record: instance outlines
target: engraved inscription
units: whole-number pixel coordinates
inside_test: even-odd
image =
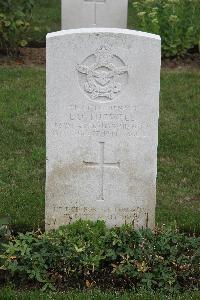
[[[100,158],[99,162],[88,162],[84,161],[84,163],[86,166],[93,167],[100,167],[101,171],[101,187],[100,196],[98,200],[99,201],[104,201],[104,168],[107,167],[116,168],[120,168],[120,162],[112,163],[105,163],[105,143],[103,142],[99,142],[100,148]]]
[[[116,221],[120,219],[123,221],[121,223],[129,224],[133,224],[135,228],[141,227],[140,224],[145,224],[146,219],[148,214],[146,209],[141,207],[137,207],[131,208],[130,207],[124,208],[98,208],[98,211],[96,208],[82,207],[76,207],[55,206],[51,207],[52,213],[52,219],[49,219],[49,224],[58,227],[62,224],[70,223],[78,219],[94,220],[95,219],[106,219],[108,223],[113,220]]]
[[[113,100],[122,90],[123,86],[127,84],[128,78],[128,68],[120,58],[112,53],[111,48],[105,45],[96,50],[96,52],[85,59],[82,64],[77,65],[77,69],[79,74],[79,81],[80,85],[91,100],[98,102],[107,102]]]
[[[78,105],[74,104],[68,106],[68,110],[65,115],[65,118],[63,118],[62,122],[58,121],[53,124],[53,131],[56,136],[65,137],[65,135],[76,136],[91,136],[103,138],[104,137],[115,137],[123,135],[124,137],[145,138],[151,135],[152,125],[150,122],[147,122],[146,117],[139,108],[129,105],[111,105],[104,107],[105,106],[89,105]]]

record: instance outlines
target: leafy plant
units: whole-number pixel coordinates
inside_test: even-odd
[[[187,50],[197,45],[199,45],[200,41],[200,1],[198,0],[136,0],[138,1],[133,1],[133,5],[136,12],[137,24],[138,24],[137,29],[161,35],[162,41],[162,46],[163,56],[169,57],[170,56],[181,55],[187,52]]]
[[[104,247],[110,251],[105,256],[110,259],[108,261],[113,267],[113,272],[127,280],[130,280],[136,286],[147,287],[150,289],[160,289],[169,290],[182,289],[184,285],[186,289],[192,286],[195,286],[199,270],[198,261],[199,263],[198,248],[200,239],[191,238],[179,233],[173,229],[164,227],[160,230],[154,233],[150,230],[144,230],[134,231],[129,227],[123,228],[124,227],[112,229],[108,237],[107,243],[113,247]]]
[[[3,260],[3,264],[2,268],[6,270],[15,281],[23,280],[41,283],[44,289],[62,285],[73,286],[83,286],[90,288],[96,285],[100,286],[112,284],[112,286],[124,288],[131,287],[135,289],[144,288],[168,291],[194,289],[198,286],[199,272],[199,253],[200,239],[195,237],[189,237],[173,229],[164,227],[154,232],[148,229],[135,231],[132,226],[124,226],[117,228],[108,229],[102,221],[94,222],[79,221],[71,225],[68,225],[47,233],[40,232],[21,234],[14,238],[5,246],[5,250],[1,257]]]
[[[20,45],[22,47],[27,45],[28,41],[27,35],[30,27],[30,22],[32,17],[31,13],[33,6],[34,0],[0,0],[0,50],[5,51],[10,54],[16,54]]]

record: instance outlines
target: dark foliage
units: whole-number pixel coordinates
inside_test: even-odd
[[[33,7],[34,0],[0,0],[0,50],[9,54],[17,54],[19,46],[24,47],[28,42],[28,33],[30,26],[30,22],[32,18],[31,12]]]
[[[200,12],[200,0],[132,0],[136,19],[137,29],[144,31],[155,33],[160,35],[162,39],[162,53],[164,57],[171,57],[185,54],[189,49],[193,48],[197,45],[199,45],[200,37],[200,20],[199,16]]]
[[[184,234],[180,234],[177,230],[163,227],[161,230],[152,231],[148,229],[135,231],[132,226],[124,226],[117,228],[108,229],[103,222],[99,221],[95,223],[90,222],[78,221],[78,222],[47,233],[40,232],[21,234],[10,240],[9,244],[5,245],[5,250],[2,256],[3,264],[2,268],[6,270],[15,282],[21,280],[35,284],[38,283],[42,284],[44,289],[56,287],[91,287],[95,286],[100,287],[109,287],[110,283],[114,288],[130,288],[134,289],[145,288],[152,290],[161,290],[168,291],[194,289],[198,287],[199,273],[199,253],[200,239],[196,237],[189,237]]]

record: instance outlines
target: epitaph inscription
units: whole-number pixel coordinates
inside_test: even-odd
[[[78,65],[77,69],[79,73],[79,79],[80,85],[92,101],[97,101],[107,102],[113,100],[115,96],[119,95],[123,87],[127,84],[128,78],[128,67],[124,63],[118,56],[114,55],[111,49],[107,46],[101,46],[96,52],[85,59],[83,63]]]

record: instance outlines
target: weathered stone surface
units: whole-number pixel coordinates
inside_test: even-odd
[[[62,0],[62,29],[72,29],[84,27],[94,27],[127,28],[127,18],[128,4],[128,0]]]
[[[136,227],[154,227],[154,220],[156,196],[157,155],[158,133],[160,70],[160,38],[154,35],[134,31],[118,29],[80,29],[52,33],[47,36],[47,161],[46,188],[46,229],[55,228],[79,219],[104,219],[109,226],[119,225],[125,223],[134,223]]]

